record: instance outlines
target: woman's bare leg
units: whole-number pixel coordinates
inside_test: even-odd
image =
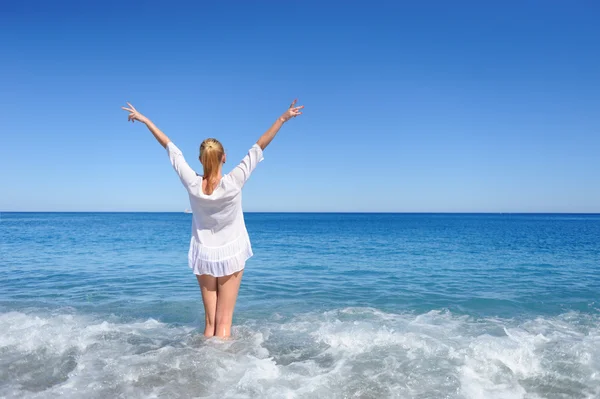
[[[215,321],[217,308],[217,278],[210,275],[196,275],[198,282],[200,286],[205,313],[205,328],[204,335],[207,337],[213,337],[215,334],[215,329],[216,325]]]
[[[243,273],[243,270],[242,270],[231,275],[222,277],[218,277],[218,293],[216,311],[216,326],[215,335],[218,337],[229,337],[231,333],[231,327],[234,310]]]

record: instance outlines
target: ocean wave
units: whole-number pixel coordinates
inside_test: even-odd
[[[152,319],[133,322],[69,312],[47,314],[37,311],[0,313],[0,396],[36,398],[68,397],[103,398],[109,397],[306,398],[595,398],[600,397],[600,316],[573,312],[554,317],[541,317],[525,320],[471,317],[440,310],[421,314],[392,314],[369,308],[346,308],[333,311],[306,313],[291,318],[277,317],[247,320],[235,327],[233,340],[205,339],[195,327],[166,324]]]

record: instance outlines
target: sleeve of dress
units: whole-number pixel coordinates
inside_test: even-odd
[[[182,153],[173,142],[169,142],[166,147],[167,152],[171,163],[173,167],[179,176],[182,182],[186,188],[190,187],[199,178],[197,174],[187,163]]]
[[[236,182],[239,187],[242,187],[246,182],[255,168],[263,159],[263,152],[261,148],[258,144],[254,144],[250,149],[248,153],[238,165],[230,173],[232,179]]]

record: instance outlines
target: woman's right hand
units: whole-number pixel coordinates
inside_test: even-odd
[[[129,112],[128,119],[128,121],[131,121],[132,123],[137,120],[138,121],[143,123],[147,123],[147,118],[134,108],[131,104],[127,102],[127,104],[129,108],[125,107],[122,107],[122,109]]]
[[[304,108],[304,106],[300,106],[296,107],[297,99],[295,99],[291,104],[289,108],[284,113],[280,118],[281,122],[286,122],[291,119],[296,117],[297,116],[303,114],[300,110]]]
[[[276,121],[273,124],[259,139],[257,143],[263,151],[267,147],[286,121],[297,116],[302,114],[301,110],[305,106],[301,106],[295,107],[297,100],[294,100],[291,104],[287,111]]]

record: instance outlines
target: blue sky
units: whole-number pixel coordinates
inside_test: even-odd
[[[162,2],[57,2],[3,2],[0,6],[0,109],[0,169],[0,211],[183,211],[187,206],[187,195],[170,166],[166,154],[143,125],[130,125],[120,107],[128,100],[151,119],[182,149],[189,163],[200,172],[197,147],[205,137],[218,137],[227,149],[230,169],[296,96],[306,107],[304,115],[286,125],[265,153],[265,158],[244,190],[244,208],[249,211],[524,212],[600,212],[600,8],[595,1],[503,2],[341,2]]]

